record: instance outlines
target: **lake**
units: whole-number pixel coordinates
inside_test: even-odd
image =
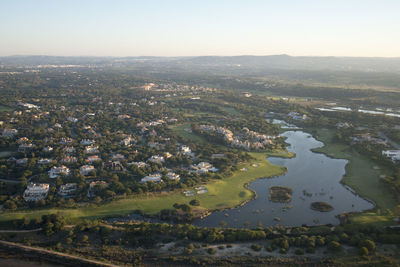
[[[288,131],[281,135],[287,137],[286,141],[289,145],[288,150],[295,153],[296,157],[291,159],[277,158],[269,158],[270,163],[288,167],[288,172],[284,175],[273,178],[263,178],[250,183],[249,188],[257,192],[257,198],[243,206],[234,209],[216,212],[203,219],[194,221],[193,224],[200,226],[219,227],[221,221],[225,221],[228,227],[234,227],[238,228],[245,227],[256,227],[260,223],[264,226],[273,226],[277,225],[294,226],[324,224],[338,224],[339,220],[335,216],[342,213],[363,211],[375,207],[372,203],[358,196],[339,182],[345,173],[345,167],[347,160],[330,158],[322,154],[312,152],[311,149],[323,146],[323,143],[316,140],[309,134],[302,131]],[[290,203],[276,203],[269,200],[269,190],[270,186],[283,186],[290,187],[293,191]],[[321,212],[310,209],[310,204],[317,201],[325,201],[335,208],[329,212]],[[282,208],[292,206],[286,210]],[[280,221],[273,219],[278,217]]]

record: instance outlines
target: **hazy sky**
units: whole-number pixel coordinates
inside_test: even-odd
[[[273,54],[343,56],[375,56],[400,57],[400,0],[263,0],[181,0],[144,0],[140,1],[104,0],[0,0],[0,55],[32,54],[78,56],[82,55],[97,56],[139,56],[143,55],[164,56],[213,55],[268,55]]]

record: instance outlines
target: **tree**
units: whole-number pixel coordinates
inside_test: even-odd
[[[361,243],[362,248],[363,247],[366,247],[370,252],[375,250],[376,249],[376,245],[375,245],[374,241],[367,239],[365,240]]]
[[[328,247],[330,250],[335,251],[340,251],[341,249],[341,244],[339,242],[335,241],[331,241],[330,243],[329,241]]]
[[[359,251],[359,254],[362,256],[367,256],[369,253],[368,249],[365,247],[361,247]]]
[[[200,206],[200,201],[196,199],[194,199],[190,201],[189,204],[193,206]]]
[[[16,210],[17,208],[17,206],[14,201],[11,200],[7,200],[4,204],[4,208],[12,210]]]

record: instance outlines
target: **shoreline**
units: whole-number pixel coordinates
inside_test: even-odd
[[[377,209],[377,205],[374,201],[370,199],[365,196],[363,196],[359,193],[357,191],[344,181],[346,175],[348,175],[348,171],[347,169],[349,165],[351,160],[347,158],[343,157],[337,157],[328,153],[329,152],[318,151],[318,149],[322,149],[328,145],[320,139],[315,134],[314,135],[310,129],[304,129],[311,134],[314,139],[322,143],[324,145],[323,146],[311,149],[312,152],[315,153],[324,155],[329,158],[334,159],[346,160],[345,170],[344,174],[339,182],[340,184],[353,194],[359,197],[372,204],[374,206],[370,209],[364,210],[365,211],[354,212],[350,212],[338,214],[337,217],[344,216],[360,215],[365,213],[372,212]]]

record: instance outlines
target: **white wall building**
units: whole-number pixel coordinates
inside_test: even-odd
[[[39,183],[32,183],[28,184],[26,189],[23,194],[23,199],[24,197],[25,201],[35,201],[43,199],[46,197],[47,197],[49,189],[49,184]]]
[[[400,150],[385,150],[387,151],[382,151],[382,155],[388,157],[389,157],[393,160],[391,161],[400,161]]]
[[[91,172],[95,171],[95,170],[94,166],[90,165],[84,165],[80,167],[80,169],[79,173],[84,176],[89,175]]]
[[[56,167],[55,166],[51,168],[48,173],[50,178],[54,179],[55,178],[62,174],[67,175],[69,175],[70,171],[68,167],[64,166],[58,167]]]
[[[154,174],[153,174],[143,177],[140,182],[143,183],[149,182],[153,182],[157,183],[162,181],[162,175],[158,173]]]

